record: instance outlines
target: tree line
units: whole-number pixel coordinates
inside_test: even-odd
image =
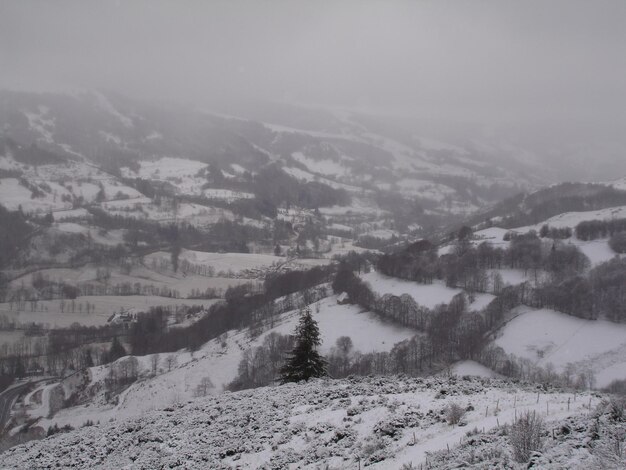
[[[618,234],[626,232],[626,218],[618,218],[620,219],[600,220],[593,220],[583,221],[577,224],[576,229],[576,234],[577,238],[584,241],[588,241],[603,238],[612,237]]]
[[[490,290],[497,294],[502,281],[488,277],[487,270],[507,268],[524,270],[525,274],[532,273],[536,278],[541,271],[547,272],[554,278],[561,278],[569,273],[582,273],[589,267],[589,260],[576,246],[555,242],[545,243],[534,231],[526,234],[511,234],[509,246],[505,248],[494,246],[488,242],[483,242],[476,247],[470,241],[468,235],[455,243],[449,253],[438,255],[438,247],[427,241],[416,242],[402,251],[381,255],[376,264],[377,271],[387,275],[430,285],[435,280],[442,280],[450,287],[460,287],[471,292],[486,292]]]
[[[303,271],[293,271],[271,276],[266,279],[263,290],[259,291],[252,285],[242,285],[231,287],[225,292],[225,301],[209,306],[207,314],[188,327],[168,328],[165,322],[153,311],[138,315],[131,328],[129,339],[132,354],[137,355],[177,351],[186,348],[196,350],[203,344],[233,329],[239,329],[257,324],[264,318],[273,318],[281,308],[286,308],[283,297],[299,292],[305,292],[321,283],[331,281],[335,266],[325,266]]]

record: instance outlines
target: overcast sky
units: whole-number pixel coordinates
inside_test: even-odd
[[[626,105],[626,1],[589,0],[449,1],[279,1],[275,0],[233,1],[54,1],[0,0],[0,87],[33,90],[61,90],[105,87],[140,97],[206,102],[216,98],[256,98],[315,104],[376,109],[415,114],[499,119],[566,118],[623,122]]]

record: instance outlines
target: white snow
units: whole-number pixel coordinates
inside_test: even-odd
[[[495,343],[507,352],[521,358],[525,358],[540,366],[545,366],[550,363],[559,371],[563,371],[568,363],[575,365],[577,370],[589,365],[601,380],[603,386],[615,379],[626,379],[626,325],[618,324],[604,320],[585,320],[548,309],[535,310],[527,307],[521,307],[516,311],[520,314],[505,325]]]
[[[436,281],[431,284],[420,284],[416,282],[391,277],[372,271],[361,275],[361,279],[369,284],[374,292],[381,296],[388,293],[394,295],[399,296],[403,294],[410,294],[418,304],[431,308],[443,303],[449,303],[454,296],[462,292],[461,289],[450,288],[445,286],[442,282]]]
[[[446,372],[447,373],[461,377],[464,376],[468,376],[488,378],[495,378],[499,377],[499,374],[481,364],[471,360],[462,360],[464,361],[459,361],[451,365]]]
[[[354,349],[364,353],[376,351],[390,351],[395,343],[414,337],[417,331],[390,323],[383,323],[378,315],[365,311],[357,305],[337,305],[337,296],[331,296],[312,305],[313,317],[317,321],[323,341],[320,350],[323,354],[327,354],[334,345],[337,339],[342,336],[350,336],[353,342]],[[274,330],[283,334],[292,334],[298,320],[298,312],[294,311],[285,315],[286,321],[279,327]],[[319,304],[319,312],[316,311]]]
[[[536,388],[489,379],[403,378],[374,377],[339,380],[319,380],[197,399],[191,402],[167,407],[158,402],[153,403],[154,409],[119,422],[106,422],[13,448],[3,454],[3,468],[14,470],[25,468],[142,468],[287,468],[312,470],[323,468],[346,468],[397,469],[410,462],[414,468],[426,463],[430,453],[454,447],[468,438],[466,432],[474,428],[488,430],[510,423],[523,411],[534,411],[544,419],[548,428],[568,416],[581,416],[588,413],[587,406],[595,406],[604,398],[582,393],[572,402],[572,394],[554,391],[537,392]],[[463,418],[466,426],[453,426],[445,422],[445,409],[452,403],[471,408]]]
[[[333,160],[327,159],[313,159],[304,155],[300,152],[293,152],[292,157],[299,162],[306,166],[309,171],[327,176],[345,176],[350,173],[350,169]]]
[[[238,164],[231,164],[230,166],[233,170],[234,172],[238,174],[242,174],[246,172],[247,170],[242,166]]]
[[[193,264],[213,266],[216,273],[233,271],[231,272],[238,273],[247,270],[253,270],[267,268],[278,263],[283,263],[287,260],[283,257],[265,254],[243,253],[226,253],[204,252],[184,249],[181,253],[179,259],[186,260]],[[163,252],[157,252],[146,257],[146,263],[149,264],[152,258],[162,258],[169,259],[171,254]]]
[[[474,233],[473,240],[476,244],[479,244],[486,241],[487,242],[494,246],[507,247],[509,244],[509,242],[503,240],[506,233],[510,232],[510,230],[497,227],[492,227],[477,231]]]
[[[0,204],[11,210],[17,210],[21,206],[22,210],[27,213],[34,212],[44,213],[56,209],[66,209],[71,207],[71,203],[62,202],[60,197],[55,198],[53,194],[45,193],[43,197],[33,198],[30,190],[20,184],[18,179],[14,178],[0,178]]]
[[[616,256],[620,256],[613,251],[608,244],[608,239],[600,239],[588,241],[583,241],[572,238],[571,243],[577,246],[589,259],[592,267],[610,260]]]
[[[210,188],[203,191],[204,196],[210,199],[217,199],[224,200],[230,202],[240,199],[252,199],[255,197],[254,194],[240,191],[235,191],[227,189],[212,189]]]
[[[532,230],[539,231],[543,225],[548,224],[550,227],[561,228],[569,227],[573,229],[579,223],[583,221],[594,220],[610,220],[616,218],[626,218],[626,206],[618,206],[599,210],[576,212],[566,212],[550,218],[538,224],[515,228],[515,231],[522,233]]]
[[[380,239],[385,240],[389,240],[400,235],[399,231],[387,229],[379,229],[364,233],[362,236],[366,236]]]

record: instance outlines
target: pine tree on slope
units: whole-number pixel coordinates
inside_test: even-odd
[[[296,341],[295,346],[285,364],[280,371],[280,380],[281,384],[292,382],[307,381],[311,378],[326,376],[326,360],[318,353],[316,348],[321,344],[319,329],[316,321],[312,317],[311,310],[307,307],[301,314],[300,322],[296,328],[295,333]]]

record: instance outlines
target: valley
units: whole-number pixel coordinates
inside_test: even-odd
[[[626,385],[625,278],[626,194],[622,182],[562,183],[537,177],[549,172],[536,161],[493,164],[474,142],[447,142],[413,134],[384,133],[386,127],[353,113],[322,112],[324,125],[300,127],[190,109],[176,111],[96,91],[66,96],[0,92],[0,124],[6,130],[0,140],[0,298],[0,375],[4,392],[1,447],[5,468],[31,465],[35,451],[40,462],[89,463],[106,468],[133,463],[139,468],[181,457],[173,447],[187,446],[188,469],[203,460],[218,468],[284,468],[314,454],[301,468],[346,468],[357,463],[381,469],[444,460],[443,451],[461,453],[476,434],[485,442],[516,423],[518,412],[538,412],[550,427],[569,419],[586,420]],[[304,311],[310,312],[320,331],[319,353],[325,358],[330,379],[292,386],[276,385]],[[185,441],[175,445],[181,430],[164,422],[174,409],[200,434],[196,414],[209,416],[204,433],[219,424],[226,437],[213,443],[210,455]],[[240,443],[234,429],[251,416],[245,409],[263,413],[252,443]],[[157,443],[136,446],[128,458],[128,441],[105,442],[95,434],[129,429],[135,440]],[[445,408],[460,400],[466,412],[465,430],[447,422]],[[58,455],[49,443],[72,439],[94,452]],[[271,442],[261,436],[284,421],[294,429]],[[238,408],[231,424],[216,418],[216,407]],[[170,436],[166,448],[144,433]],[[316,404],[313,396],[335,396]],[[274,407],[260,406],[273,397]]]

